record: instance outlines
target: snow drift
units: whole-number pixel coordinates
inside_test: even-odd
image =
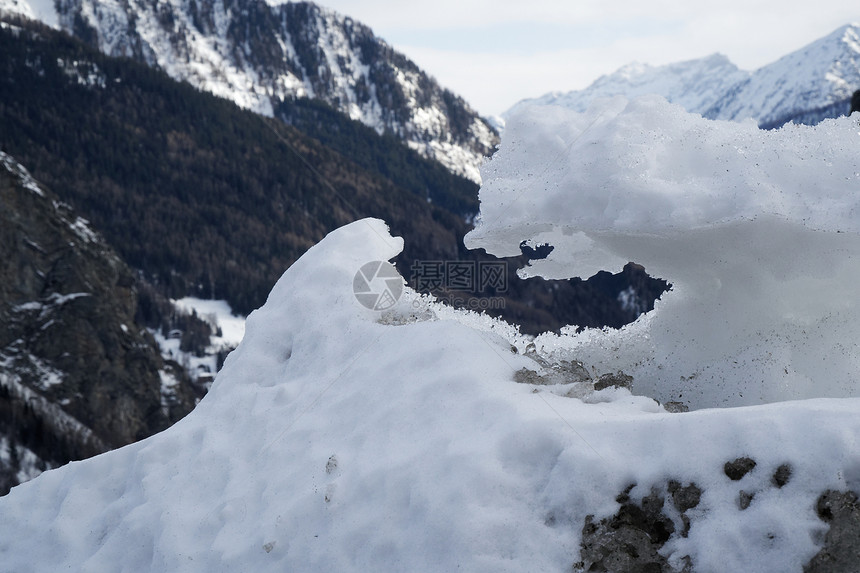
[[[378,220],[363,220],[332,233],[288,270],[273,290],[265,306],[249,316],[245,338],[217,378],[211,392],[189,416],[162,434],[116,451],[52,471],[18,487],[0,501],[0,562],[13,571],[236,571],[568,571],[578,559],[582,527],[588,514],[601,519],[617,510],[616,494],[634,483],[631,495],[640,497],[668,479],[697,483],[704,491],[687,537],[675,534],[664,547],[671,563],[690,555],[699,571],[794,571],[815,554],[825,527],[812,508],[822,489],[859,486],[860,475],[848,458],[856,454],[859,400],[821,400],[751,408],[669,415],[652,400],[618,389],[576,392],[581,382],[538,387],[513,381],[519,369],[543,369],[525,350],[529,342],[505,324],[438,306],[406,288],[396,307],[382,314],[364,308],[351,293],[355,273],[365,262],[393,257],[402,246]],[[723,475],[722,464],[741,455],[754,456],[759,465],[738,484]],[[769,485],[769,475],[784,462],[793,466],[792,480],[780,490]],[[757,494],[752,505],[741,514],[736,505],[739,485]]]

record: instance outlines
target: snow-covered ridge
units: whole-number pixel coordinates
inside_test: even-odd
[[[371,33],[370,29],[348,17],[310,3],[270,5],[261,0],[146,0],[139,2],[121,2],[117,0],[58,0],[59,24],[65,30],[96,42],[102,51],[111,55],[134,57],[165,70],[169,75],[267,116],[276,115],[279,102],[300,96],[322,99],[350,117],[373,128],[378,132],[391,131],[422,155],[436,159],[456,173],[479,182],[479,164],[493,152],[498,137],[493,129],[459,98],[443,89],[414,64]]]
[[[835,105],[842,105],[841,113],[848,113],[847,101],[855,90],[860,89],[860,24],[855,23],[841,27],[830,34],[753,72],[740,70],[724,56],[716,54],[705,58],[657,67],[644,64],[630,64],[609,75],[601,77],[586,89],[564,93],[552,93],[519,103],[506,113],[508,117],[524,105],[560,105],[583,113],[595,99],[619,95],[631,98],[651,94],[660,95],[692,112],[711,119],[741,120],[753,118],[763,127],[776,127],[805,113],[826,110]]]
[[[45,196],[38,184],[26,168],[17,162],[10,156],[4,152],[0,151],[0,165],[17,179],[20,181],[22,186],[32,192],[41,197]]]
[[[19,15],[32,19],[37,19],[32,9],[28,0],[0,0],[0,13],[5,13]]]

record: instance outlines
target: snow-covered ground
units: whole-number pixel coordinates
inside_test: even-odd
[[[819,348],[816,335],[840,344],[836,364],[821,361],[818,396],[831,394],[833,374],[852,372],[859,352],[843,335],[856,305],[842,281],[854,279],[860,224],[851,216],[858,180],[858,126],[852,119],[758,134],[752,125],[708,122],[658,100],[610,101],[584,115],[550,108],[510,122],[501,150],[483,170],[482,222],[469,241],[492,250],[514,249],[521,240],[551,238],[557,249],[529,271],[568,276],[614,265],[632,249],[676,285],[654,312],[616,334],[593,330],[531,340],[506,323],[439,305],[405,286],[393,309],[373,312],[354,297],[356,274],[367,262],[390,260],[404,247],[379,220],[365,219],[334,231],[286,271],[262,308],[248,316],[243,342],[228,358],[209,393],[189,416],[159,435],[101,456],[46,472],[0,499],[0,564],[12,571],[525,571],[578,571],[590,565],[580,551],[586,525],[616,514],[625,491],[632,500],[695,483],[701,498],[665,507],[668,529],[660,553],[679,571],[688,556],[696,572],[799,572],[823,545],[829,526],[816,515],[816,502],[825,490],[860,490],[860,400],[853,385],[839,390],[840,397],[785,401],[808,352],[797,344]],[[745,368],[765,373],[778,390],[739,407],[671,413],[646,394],[674,382],[665,373],[705,356],[717,370],[728,360],[733,335],[757,343],[716,390],[704,374],[685,381],[692,394],[729,395],[749,383]],[[719,342],[673,339],[691,321],[719,320],[693,329]],[[599,383],[604,373],[623,383],[620,366],[636,369],[632,390]],[[795,370],[782,376],[783,361],[759,364],[751,357],[769,348]],[[725,464],[745,457],[757,462],[745,475],[734,475]],[[799,338],[785,325],[808,328],[809,336]],[[798,296],[807,288],[820,293],[815,301]],[[679,343],[672,353],[663,348],[667,339]]]
[[[37,19],[54,28],[59,28],[59,20],[55,5],[53,0],[0,0],[0,12],[6,12],[14,14],[19,14],[32,19]]]
[[[237,347],[245,334],[245,317],[235,315],[227,302],[223,300],[209,300],[192,297],[186,297],[173,302],[178,309],[187,313],[196,312],[197,316],[208,323],[216,334],[211,339],[214,347]]]
[[[195,381],[208,388],[214,375],[218,370],[218,355],[235,349],[240,343],[244,335],[245,327],[245,318],[234,314],[228,302],[224,300],[208,300],[191,297],[170,301],[180,313],[190,314],[195,313],[202,320],[208,323],[212,330],[209,345],[201,356],[181,349],[181,336],[173,336],[156,329],[150,331],[157,343],[164,359],[174,361],[181,365]],[[161,372],[163,392],[168,393],[178,382],[170,372]]]

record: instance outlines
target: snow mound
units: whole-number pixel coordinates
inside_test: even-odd
[[[600,270],[617,271],[630,260],[674,285],[650,314],[621,331],[539,338],[548,352],[571,354],[588,363],[622,369],[635,378],[634,391],[666,401],[679,400],[693,407],[736,406],[805,398],[857,396],[860,391],[860,313],[855,286],[860,282],[860,137],[856,118],[830,119],[815,127],[790,125],[775,131],[760,131],[752,121],[741,123],[706,120],[654,95],[628,101],[622,98],[601,101],[582,114],[558,107],[528,107],[509,119],[501,148],[483,170],[480,223],[467,237],[467,245],[503,256],[518,254],[521,241],[555,246],[548,259],[534,262],[523,274],[553,278],[588,277]]]
[[[367,219],[339,229],[310,250],[282,276],[263,307],[248,317],[245,337],[218,376],[211,391],[191,414],[165,432],[133,445],[45,473],[0,499],[0,563],[9,571],[392,571],[569,571],[580,558],[580,542],[587,515],[600,521],[616,512],[621,490],[639,500],[670,479],[702,488],[701,500],[670,516],[678,526],[662,548],[672,564],[689,555],[698,571],[798,571],[818,550],[825,527],[813,507],[823,489],[856,486],[857,472],[850,464],[860,423],[860,400],[819,401],[669,415],[652,400],[616,388],[583,392],[583,381],[555,380],[550,386],[516,382],[523,367],[541,376],[553,366],[535,355],[514,328],[484,316],[447,309],[405,287],[395,306],[382,313],[366,309],[353,294],[354,276],[367,262],[388,260],[403,248],[381,221]],[[755,458],[757,466],[737,483],[725,475],[724,464],[741,456]],[[790,480],[777,489],[770,481],[776,467],[790,467]],[[743,512],[736,503],[740,486],[751,495]]]

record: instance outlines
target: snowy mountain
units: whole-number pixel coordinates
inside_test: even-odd
[[[584,90],[562,93],[553,93],[518,103],[505,115],[509,116],[524,104],[557,104],[583,113],[594,99],[618,95],[633,97],[649,94],[658,94],[690,111],[711,119],[741,120],[753,117],[764,128],[777,127],[793,120],[799,123],[816,123],[826,117],[835,117],[847,113],[852,92],[860,88],[860,24],[849,24],[803,48],[753,72],[741,71],[724,56],[716,54],[702,59],[656,67],[637,63],[625,66],[614,73],[600,78]]]
[[[262,0],[149,0],[130,2],[110,0],[57,0],[58,25],[111,55],[132,57],[162,69],[172,76],[264,115],[281,117],[280,104],[285,100],[304,97],[320,99],[381,133],[390,131],[424,156],[436,159],[453,172],[478,182],[481,159],[491,154],[499,138],[493,128],[457,96],[446,89],[357,21],[311,3],[268,4]],[[1,0],[0,8],[30,16],[45,12],[29,7],[24,0]]]

